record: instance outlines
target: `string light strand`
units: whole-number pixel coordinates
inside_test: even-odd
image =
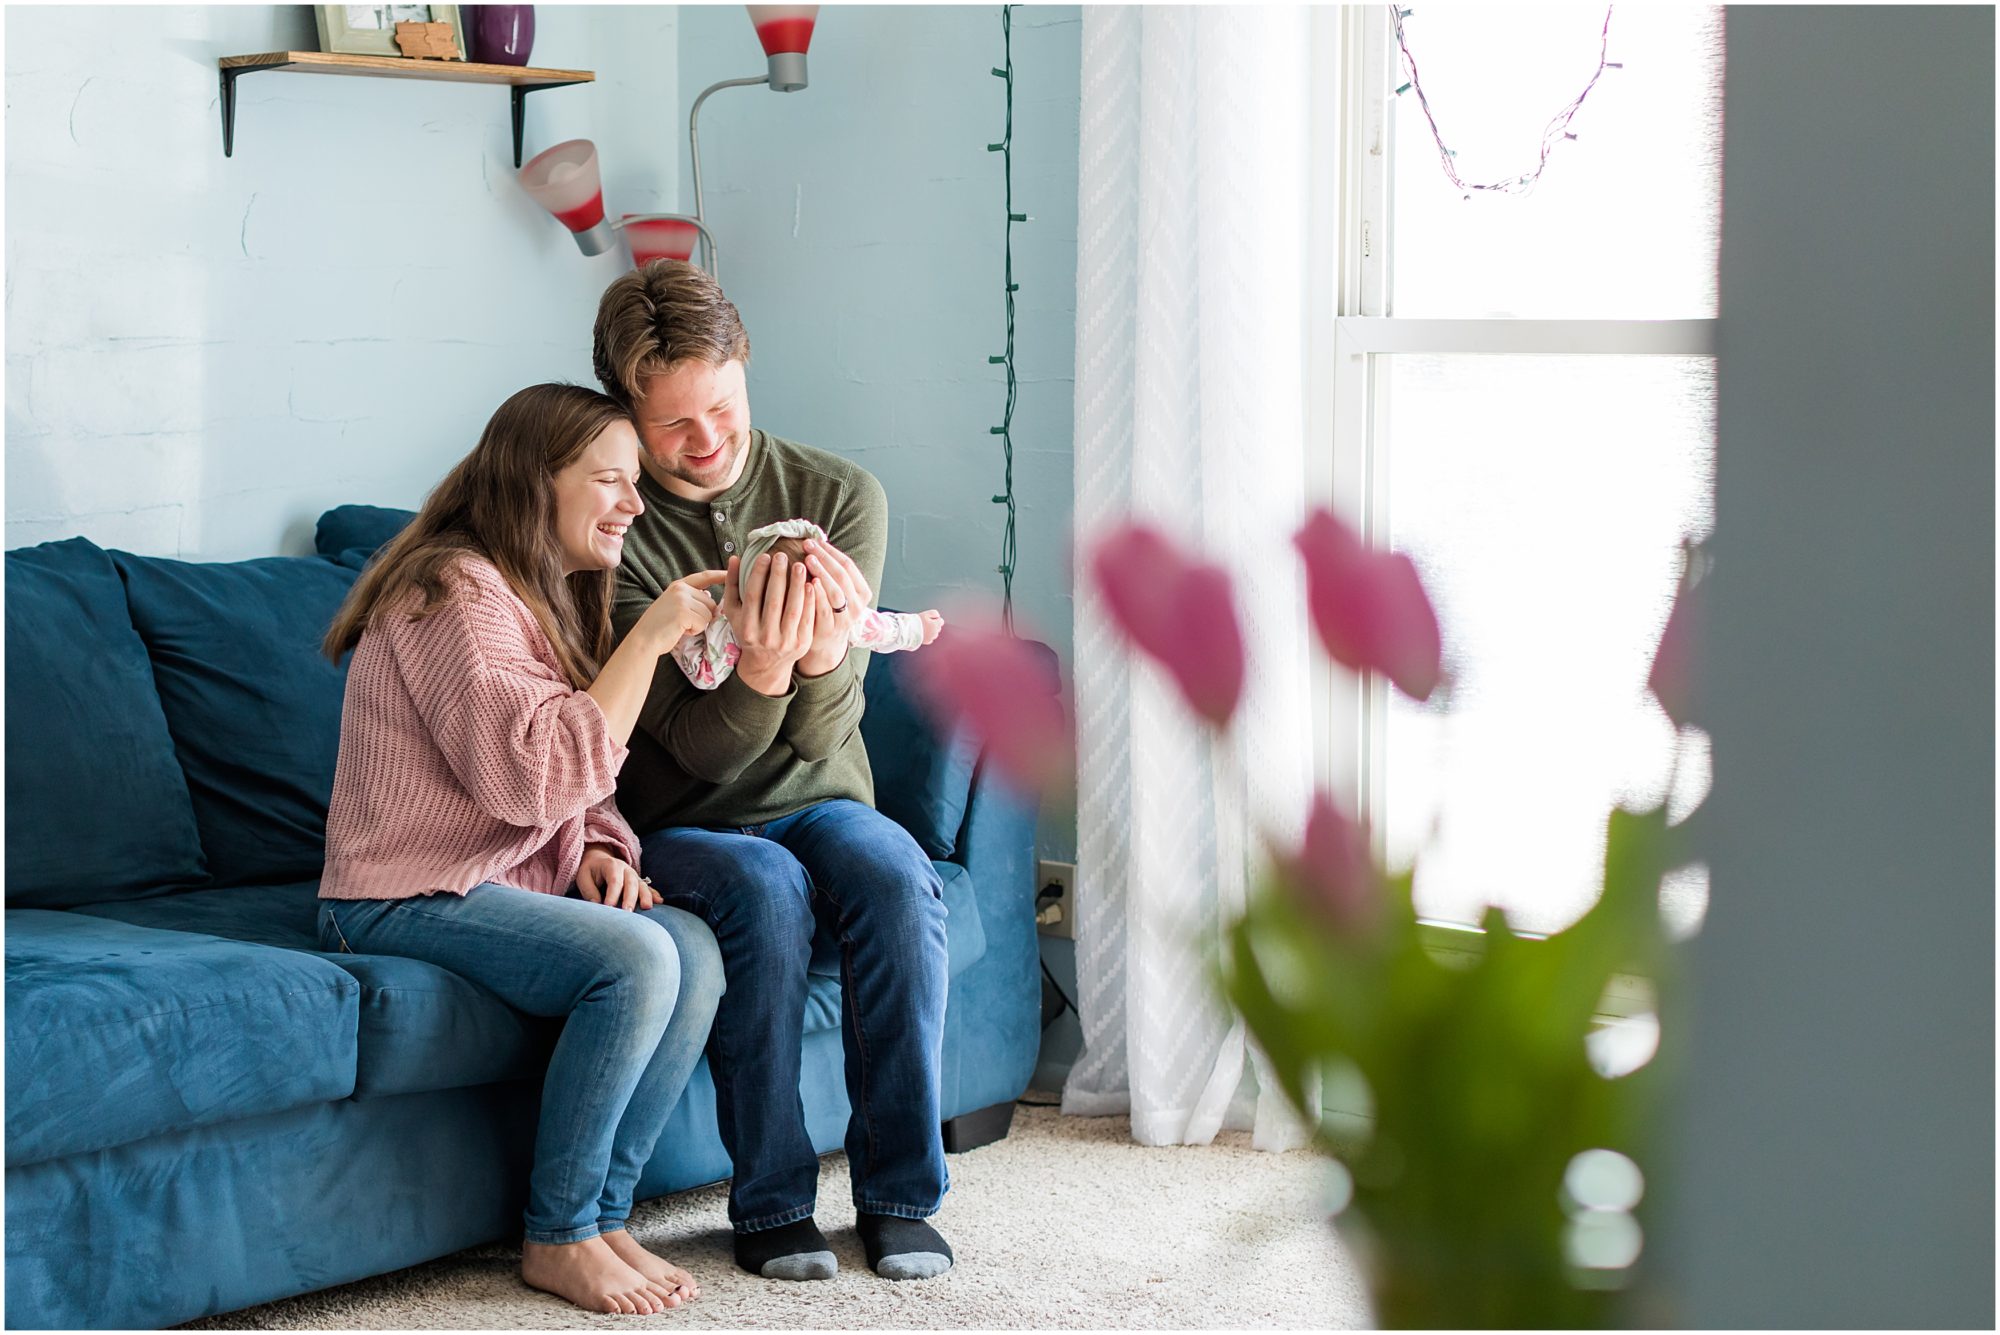
[[[1622,63],[1608,61],[1608,38],[1613,6],[1607,5],[1600,36],[1600,59],[1598,67],[1580,93],[1550,121],[1543,133],[1538,162],[1532,170],[1494,183],[1468,183],[1458,175],[1454,161],[1457,153],[1446,145],[1420,79],[1416,60],[1410,49],[1404,23],[1414,10],[1390,5],[1398,45],[1406,69],[1407,81],[1396,90],[1397,95],[1413,90],[1431,130],[1446,177],[1469,198],[1473,192],[1526,193],[1539,180],[1555,146],[1578,138],[1568,130],[1570,123],[1607,69],[1622,69]]]
[[[999,570],[1003,586],[1002,617],[1004,633],[1013,635],[1012,584],[1016,561],[1016,526],[1017,510],[1013,479],[1013,444],[1010,431],[1018,396],[1018,381],[1015,363],[1016,329],[1016,283],[1012,259],[1012,227],[1032,220],[1025,214],[1015,212],[1012,201],[1011,151],[1014,75],[1011,47],[1011,5],[1000,6],[1000,19],[1003,36],[1004,66],[990,71],[1005,82],[1005,122],[1002,140],[987,145],[988,151],[1002,153],[1005,202],[1005,260],[1004,265],[1005,353],[988,357],[989,364],[1004,365],[1007,389],[1002,424],[988,429],[1002,439],[1004,466],[1004,493],[992,497],[992,502],[1007,507]]]

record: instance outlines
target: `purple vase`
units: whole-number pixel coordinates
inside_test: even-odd
[[[527,66],[535,35],[534,5],[468,5],[472,12],[469,42],[471,47],[470,58],[479,63]]]

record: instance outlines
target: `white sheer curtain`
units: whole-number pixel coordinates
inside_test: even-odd
[[[1291,841],[1300,829],[1311,783],[1309,659],[1298,562],[1288,543],[1304,510],[1303,404],[1308,14],[1303,8],[1083,7],[1075,440],[1076,690],[1079,733],[1078,1001],[1085,1044],[1064,1088],[1063,1110],[1088,1115],[1130,1112],[1135,1140],[1148,1144],[1207,1143],[1222,1126],[1249,1127],[1263,1148],[1296,1145],[1301,1131],[1234,1017],[1215,995],[1207,966],[1222,926],[1239,909],[1261,853],[1260,832]],[[1082,558],[1094,536],[1128,514],[1149,520],[1233,571],[1252,664],[1248,691],[1229,740],[1212,739],[1190,721],[1171,685],[1151,666],[1130,661],[1085,573]],[[1200,609],[1189,609],[1190,633],[1200,634]]]

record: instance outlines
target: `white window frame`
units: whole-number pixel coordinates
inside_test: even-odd
[[[1315,88],[1312,105],[1314,162],[1312,236],[1335,235],[1335,247],[1314,247],[1308,332],[1307,421],[1315,447],[1308,452],[1307,503],[1325,506],[1377,544],[1389,521],[1387,471],[1377,455],[1389,425],[1385,354],[1713,356],[1715,319],[1402,319],[1391,315],[1394,124],[1388,111],[1400,79],[1398,52],[1386,4],[1367,4],[1315,10],[1311,37],[1315,67],[1339,72]],[[1319,660],[1314,675],[1316,780],[1373,825],[1377,856],[1386,855],[1386,822],[1376,818],[1384,807],[1386,685]],[[1456,955],[1477,947],[1478,930],[1464,924],[1426,923],[1427,943],[1437,952]],[[1613,989],[1642,999],[1643,983]],[[1623,1011],[1615,995],[1605,1008],[1607,1015]]]

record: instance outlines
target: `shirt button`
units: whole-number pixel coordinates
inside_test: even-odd
[[[719,525],[725,524],[728,516],[724,510],[716,510],[711,513],[713,513],[714,522]]]
[[[733,553],[735,550],[735,544],[731,541],[726,541],[723,545],[723,549],[725,553]]]

